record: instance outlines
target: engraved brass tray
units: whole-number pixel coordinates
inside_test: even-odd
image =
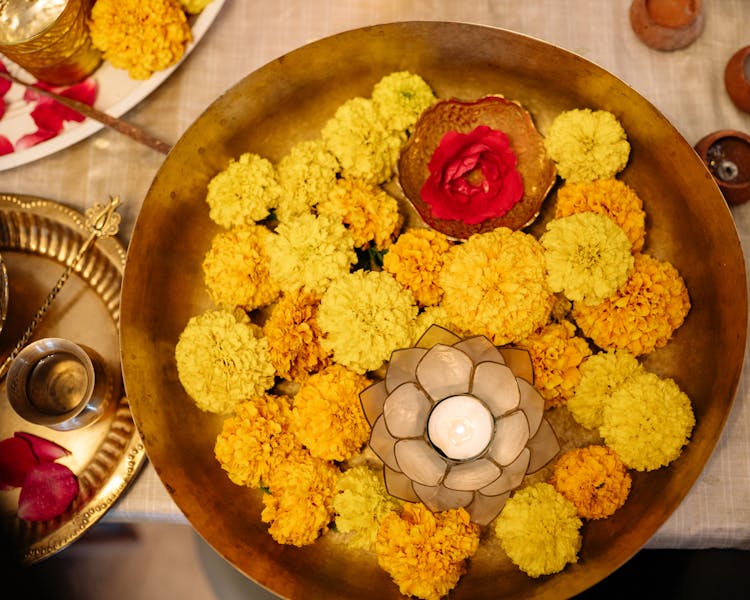
[[[16,517],[19,489],[0,491],[0,535],[5,551],[22,564],[33,564],[70,545],[104,515],[134,478],[145,459],[145,451],[131,415],[128,400],[122,394],[119,341],[120,294],[126,251],[115,238],[100,238],[85,255],[43,319],[32,338],[64,337],[92,348],[101,356],[110,375],[120,382],[117,402],[104,416],[88,427],[62,432],[26,422],[10,407],[5,390],[5,378],[0,384],[0,439],[11,437],[15,431],[26,431],[60,444],[72,453],[58,461],[72,469],[78,478],[80,491],[70,508],[58,518],[36,523],[24,521]],[[9,288],[7,320],[0,336],[0,357],[4,358],[11,351],[61,273],[89,235],[82,214],[61,204],[31,196],[0,194],[0,250],[7,268]]]
[[[609,519],[585,523],[579,561],[555,575],[532,579],[483,543],[450,598],[465,599],[574,596],[607,576],[639,550],[679,504],[701,472],[716,443],[731,407],[742,367],[747,320],[744,260],[733,220],[712,177],[690,145],[652,105],[622,81],[583,58],[533,38],[490,27],[444,22],[403,22],[352,30],[309,44],[253,72],[215,101],[182,136],[156,175],[134,229],[123,284],[121,338],[124,381],[147,453],[174,501],[205,540],[248,577],[287,598],[401,598],[397,588],[371,554],[347,552],[327,536],[304,548],[279,545],[269,536],[260,518],[262,492],[232,484],[214,457],[213,446],[223,418],[199,411],[178,382],[174,358],[175,343],[189,318],[212,307],[203,285],[201,262],[218,228],[209,220],[205,194],[208,181],[233,158],[248,150],[278,161],[296,141],[314,138],[339,105],[351,97],[369,95],[374,84],[387,73],[407,69],[422,76],[440,97],[474,98],[497,93],[521,102],[533,116],[542,134],[560,111],[586,107],[612,111],[624,126],[632,147],[631,161],[620,177],[643,197],[648,221],[646,252],[672,262],[684,277],[691,295],[692,311],[669,345],[648,357],[647,368],[675,380],[693,401],[697,422],[692,439],[679,459],[659,471],[633,474],[633,487],[628,502]]]

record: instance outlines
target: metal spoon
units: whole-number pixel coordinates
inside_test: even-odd
[[[8,371],[12,362],[18,354],[26,345],[48,310],[78,264],[99,237],[116,235],[119,229],[121,215],[115,211],[121,202],[119,196],[112,196],[109,203],[103,206],[97,203],[85,212],[85,224],[91,233],[62,273],[11,352],[6,358],[0,367],[0,381],[4,378]]]

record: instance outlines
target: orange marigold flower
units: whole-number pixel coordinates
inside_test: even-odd
[[[263,496],[264,509],[261,514],[262,521],[270,524],[269,533],[277,543],[301,546],[313,543],[332,520],[334,514],[333,499],[336,492],[336,484],[341,472],[332,462],[313,457],[307,451],[298,451],[291,455],[283,462],[275,466],[268,479],[268,493]]]
[[[292,417],[292,430],[303,445],[307,447],[313,456],[329,460],[343,461],[358,453],[369,438],[370,428],[362,410],[359,393],[372,383],[367,377],[354,372],[339,364],[333,364],[322,371],[311,376],[305,381],[295,396]]]
[[[347,227],[353,238],[356,247],[365,247],[372,241],[377,248],[382,249],[388,248],[398,234],[403,223],[403,217],[400,213],[397,200],[392,196],[381,189],[357,179],[342,178],[338,181],[325,200],[320,201],[317,205],[318,214],[325,214],[341,220]]]
[[[291,407],[287,397],[266,394],[253,400],[239,404],[234,415],[224,421],[221,431],[216,440],[214,450],[217,459],[234,484],[257,487],[266,479],[276,464],[281,462],[300,445],[290,430]]]
[[[320,371],[331,363],[330,353],[322,348],[320,341],[323,335],[317,321],[320,296],[300,288],[293,292],[285,293],[274,306],[268,319],[262,327],[269,346],[271,361],[278,376],[295,381],[305,380],[309,373]]]
[[[633,247],[633,252],[639,252],[643,247],[645,239],[645,213],[641,199],[632,188],[620,180],[613,178],[609,178],[580,183],[567,183],[558,190],[555,218],[559,218],[588,211],[606,215],[624,230]]]
[[[649,353],[655,349],[666,345],[675,330],[681,326],[690,308],[690,302],[687,288],[677,269],[671,263],[640,253],[636,258],[633,273],[625,284],[616,294],[596,306],[587,306],[578,302],[574,303],[573,316],[584,335],[590,338],[598,346],[604,349],[627,349],[636,356]]]
[[[92,42],[114,67],[127,70],[130,77],[136,80],[147,80],[154,73],[175,64],[183,57],[187,45],[192,39],[191,29],[181,5],[177,0],[98,0],[92,4],[89,25]]]
[[[448,321],[454,323],[460,330],[486,336],[496,345],[514,343],[528,336],[548,321],[554,298],[547,283],[544,249],[532,235],[502,227],[489,232],[473,235],[463,243],[451,247],[438,280],[444,291],[442,303]]]
[[[600,519],[609,517],[626,502],[631,486],[631,478],[624,463],[614,451],[602,445],[592,445],[582,448],[575,448],[562,455],[555,464],[550,483],[564,496],[575,505],[580,517],[588,519]]]
[[[384,517],[379,528],[376,543],[376,551],[379,565],[388,573],[404,595],[413,596],[427,600],[439,600],[453,589],[466,570],[466,560],[474,555],[478,547],[480,531],[479,526],[471,522],[468,513],[462,508],[432,514],[424,505],[406,503],[401,515],[393,511]]]
[[[438,281],[438,277],[444,262],[445,255],[451,247],[451,243],[445,235],[432,229],[418,228],[405,231],[389,249],[383,260],[383,268],[392,274],[398,282],[412,292],[420,306],[434,306],[440,303],[443,293]]]
[[[210,248],[204,258],[202,265],[206,287],[211,298],[217,305],[231,310],[239,306],[247,311],[271,304],[279,295],[279,288],[271,279],[268,266],[268,258],[264,248],[264,241],[270,232],[265,226],[253,225],[217,234],[213,239]]]
[[[586,340],[576,335],[575,327],[569,320],[558,323],[550,323],[520,342],[520,346],[528,350],[534,367],[534,384],[545,399],[546,408],[560,406],[572,397],[581,378],[578,366],[592,353]]]

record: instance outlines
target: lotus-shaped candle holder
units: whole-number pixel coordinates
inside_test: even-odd
[[[560,446],[552,427],[544,417],[544,399],[533,386],[533,369],[529,353],[519,348],[497,348],[484,335],[462,338],[439,326],[431,326],[413,347],[393,352],[383,380],[371,385],[359,395],[371,429],[370,447],[383,462],[386,487],[391,495],[409,502],[421,502],[434,512],[464,507],[476,524],[486,525],[499,514],[512,491],[530,474],[542,468],[559,452]]]

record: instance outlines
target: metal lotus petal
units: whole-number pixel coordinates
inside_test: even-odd
[[[417,366],[416,373],[419,383],[431,397],[435,401],[451,396],[468,393],[473,367],[472,359],[465,353],[450,346],[442,344],[435,344],[424,356]]]
[[[421,348],[407,348],[396,350],[392,353],[389,362],[385,378],[385,387],[388,393],[392,392],[400,385],[406,382],[416,382],[415,370],[421,358],[425,355],[427,351]]]
[[[419,386],[409,381],[399,386],[386,398],[383,409],[383,413],[389,433],[397,438],[417,437],[423,434],[427,425],[427,419],[433,403]]]
[[[426,486],[434,486],[441,482],[444,476],[447,466],[444,458],[439,455],[430,444],[421,439],[405,439],[397,441],[394,447],[394,451],[397,464],[397,468],[413,481]]]
[[[518,410],[496,420],[496,428],[494,438],[488,452],[488,456],[504,467],[511,464],[516,459],[526,446],[530,436],[527,417],[522,410]]]
[[[527,350],[519,348],[501,348],[499,349],[504,359],[506,365],[510,367],[516,376],[521,378],[532,384],[534,383],[534,377],[533,364],[529,353]]]
[[[394,447],[397,439],[391,436],[387,429],[384,416],[381,415],[376,421],[372,428],[370,440],[370,447],[383,462],[387,466],[395,470],[400,470],[395,456]]]
[[[383,471],[385,484],[388,493],[393,496],[409,502],[418,502],[419,498],[414,491],[412,482],[407,476],[400,472],[385,466]]]
[[[484,458],[453,465],[448,472],[443,482],[444,486],[450,489],[461,491],[473,491],[487,486],[501,476],[501,469],[493,462]]]
[[[484,401],[494,416],[499,417],[518,408],[521,396],[519,385],[514,374],[507,366],[492,362],[483,362],[476,365],[471,390],[472,395]]]
[[[518,407],[524,412],[528,420],[529,430],[529,436],[533,437],[536,433],[543,419],[544,407],[545,404],[544,399],[538,391],[530,384],[522,379],[517,379],[521,395],[521,399]]]
[[[472,360],[476,364],[487,361],[495,362],[501,364],[506,364],[503,356],[495,345],[489,339],[484,336],[475,336],[465,339],[453,345],[454,347],[466,353]]]
[[[433,486],[425,486],[414,482],[413,488],[422,503],[434,512],[444,511],[465,506],[471,502],[474,496],[474,492],[470,491],[461,491],[451,490],[441,485]]]
[[[495,496],[509,493],[520,485],[525,477],[530,460],[531,451],[526,447],[511,464],[503,468],[501,476],[487,486],[479,490],[484,496]]]
[[[510,492],[497,496],[484,496],[482,493],[478,492],[471,503],[466,508],[472,521],[481,526],[488,525],[502,510],[510,494]]]
[[[556,434],[547,420],[543,419],[541,424],[537,432],[528,442],[527,447],[531,452],[531,456],[527,471],[529,474],[537,471],[543,467],[551,460],[555,457],[560,450],[560,446]]]
[[[384,381],[380,381],[369,386],[360,393],[360,401],[366,418],[371,427],[382,413],[387,393]]]
[[[438,325],[431,325],[419,339],[415,345],[415,347],[427,349],[431,348],[438,343],[448,345],[453,345],[461,340],[462,338],[454,333]]]

